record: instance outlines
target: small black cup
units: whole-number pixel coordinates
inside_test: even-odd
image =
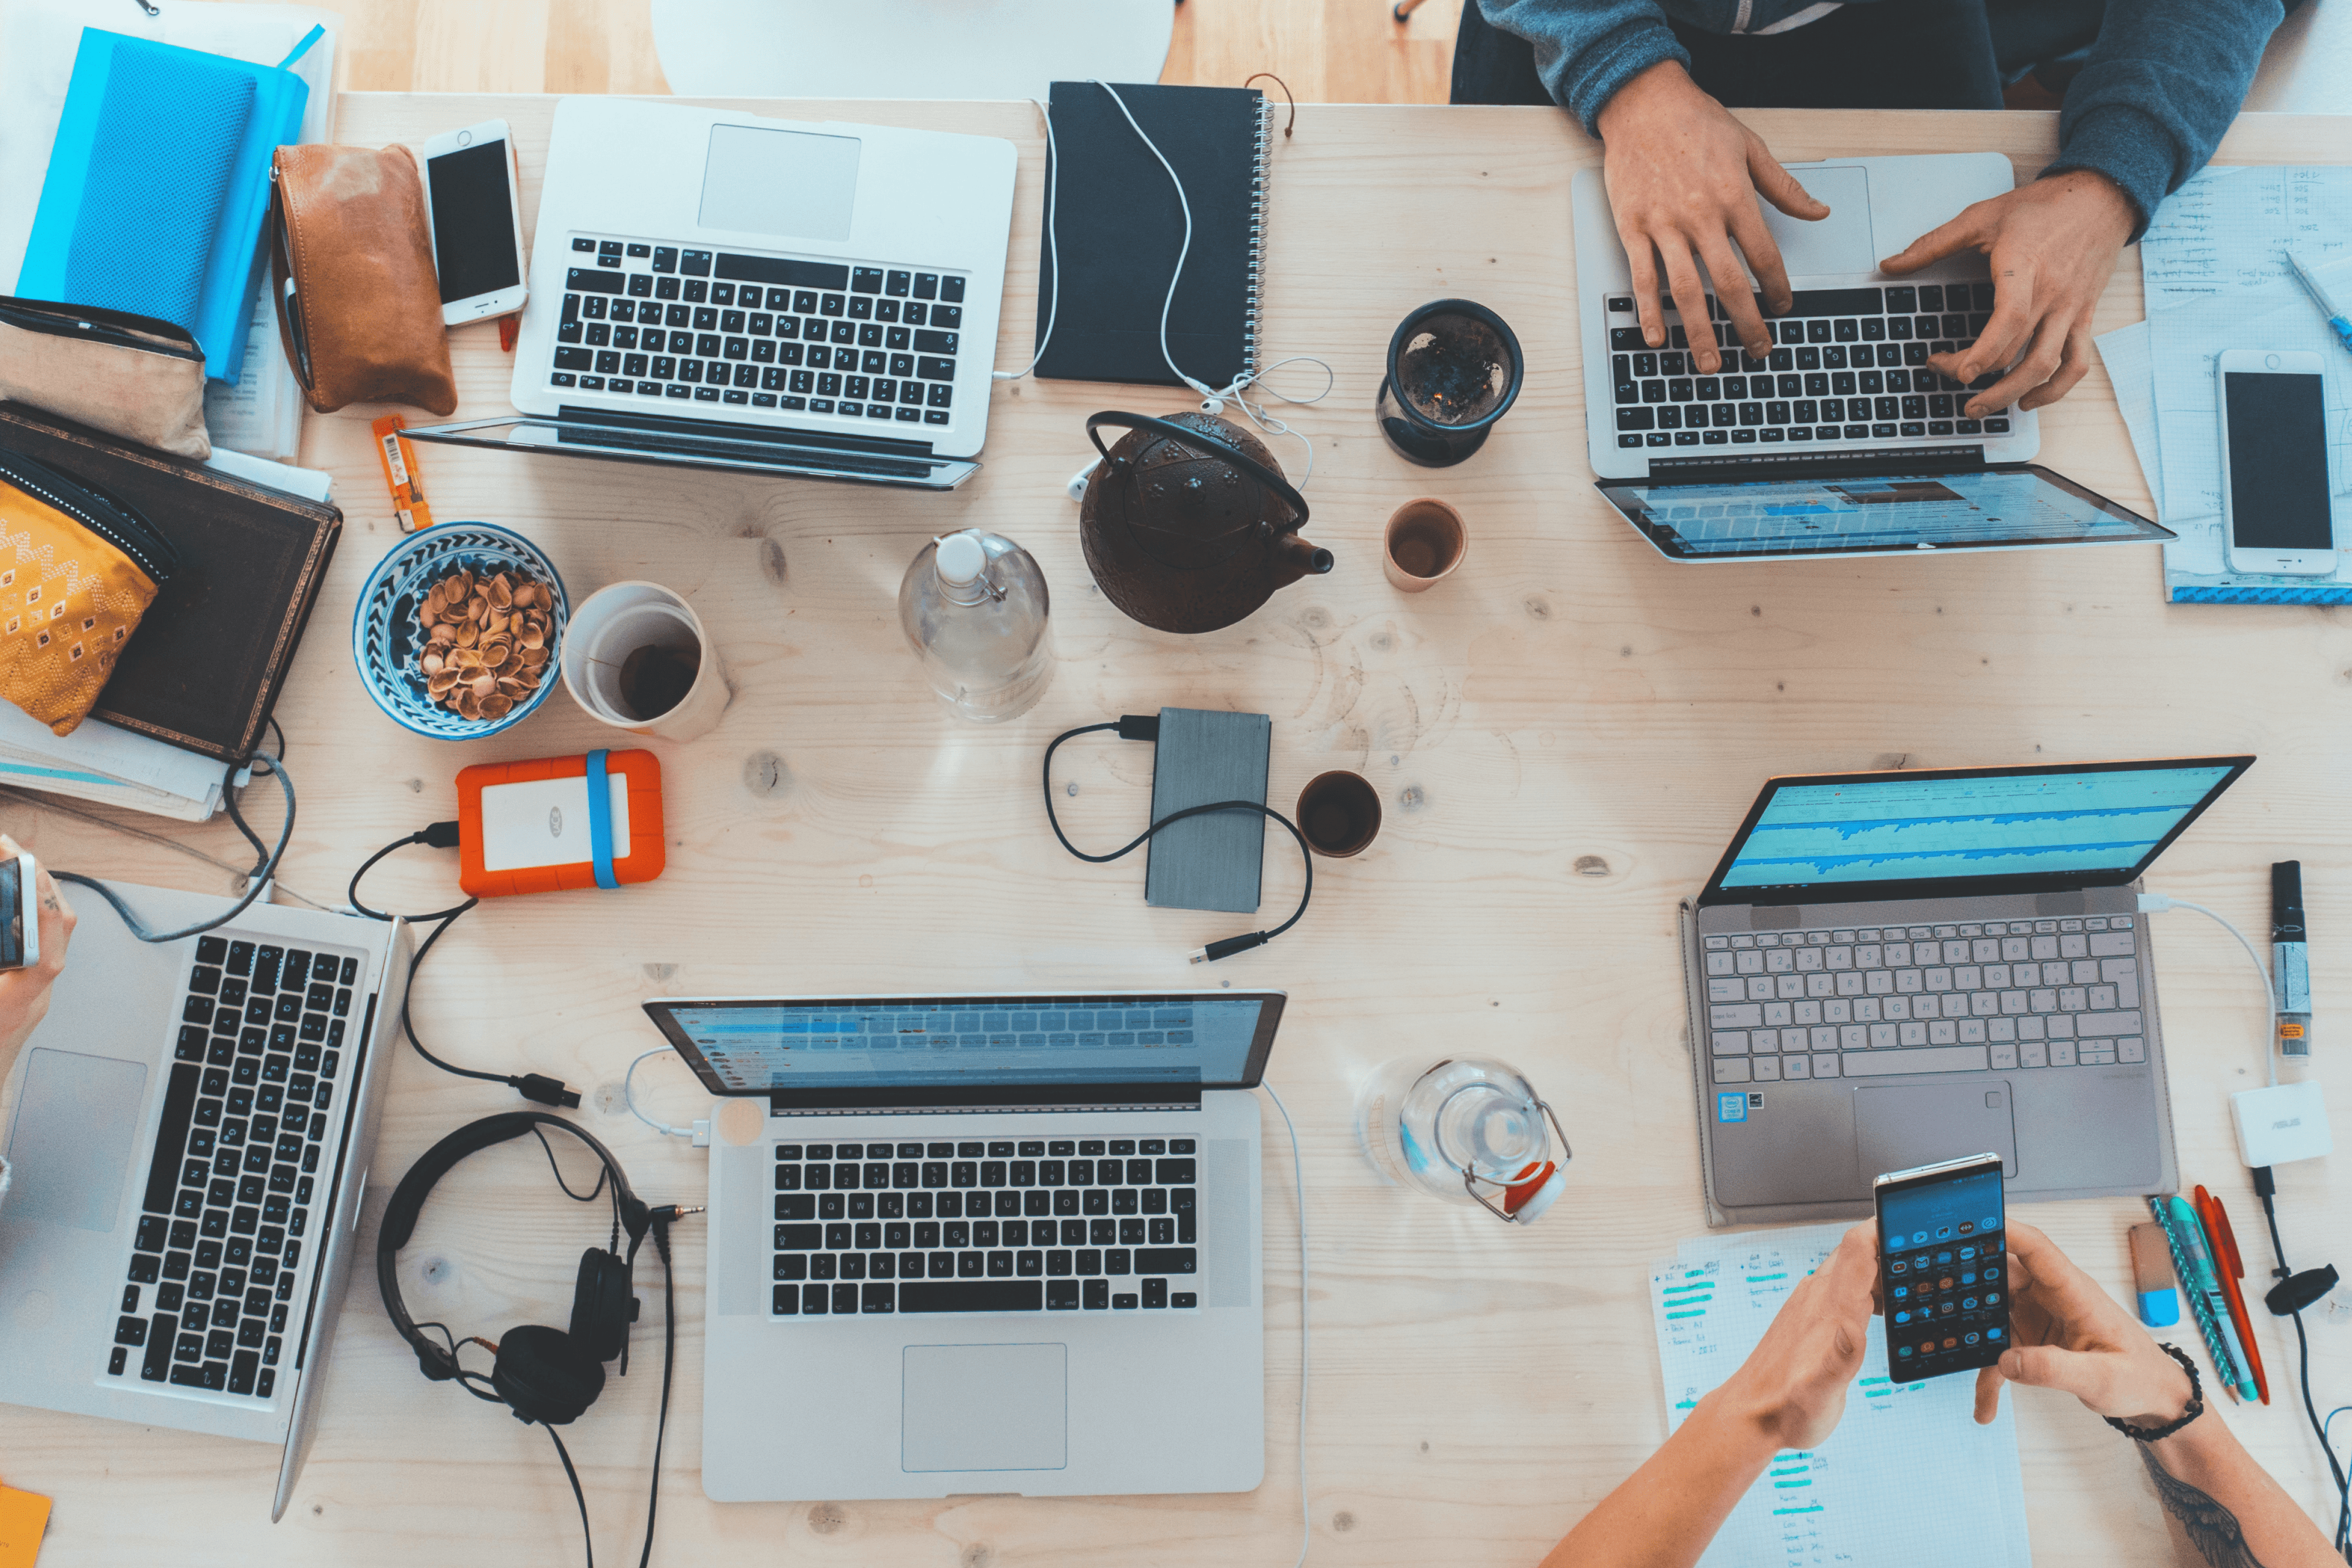
[[[1376,410],[1378,425],[1391,445],[1409,460],[1425,467],[1450,467],[1475,453],[1518,395],[1525,373],[1519,345],[1510,327],[1492,310],[1472,301],[1452,299],[1431,301],[1407,315],[1392,334]]]
[[[1317,776],[1306,785],[1297,800],[1296,821],[1313,850],[1329,858],[1349,858],[1368,848],[1377,836],[1383,816],[1381,803],[1375,788],[1359,773],[1334,770]]]

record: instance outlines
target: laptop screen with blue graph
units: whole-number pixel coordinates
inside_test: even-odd
[[[2172,538],[2169,531],[2043,468],[2021,465],[1948,473],[1871,477],[1825,468],[1822,476],[1604,482],[1601,490],[1658,549],[1676,560],[1698,560],[2150,541]]]
[[[2252,758],[2212,758],[2118,764],[1856,774],[1775,780],[1769,784],[1715,875],[1706,901],[1832,890],[1837,897],[1949,896],[1980,891],[2116,884],[2129,881],[2251,763]]]

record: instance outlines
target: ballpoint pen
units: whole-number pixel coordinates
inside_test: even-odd
[[[2267,1379],[2239,1282],[2245,1274],[2231,1223],[2220,1201],[2200,1184],[2194,1190],[2194,1207],[2203,1226],[2216,1276],[2244,1355],[2245,1363],[2262,1403],[2269,1404]]]
[[[2339,341],[2348,350],[2352,350],[2352,314],[2336,302],[2315,279],[2294,251],[2290,249],[2285,254],[2288,263],[2304,288],[2318,305]]]
[[[2217,1373],[2234,1398],[2253,1399],[2258,1394],[2246,1371],[2246,1359],[2217,1276],[2217,1268],[2205,1245],[2202,1227],[2193,1207],[2185,1200],[2174,1194],[2164,1199],[2173,1236],[2183,1251],[2188,1274],[2181,1283],[2201,1303],[2212,1327]]]

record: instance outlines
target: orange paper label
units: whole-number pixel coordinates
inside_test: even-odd
[[[34,1568],[52,1505],[48,1498],[0,1485],[0,1568]]]

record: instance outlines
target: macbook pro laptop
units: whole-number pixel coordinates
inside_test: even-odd
[[[1985,327],[1995,303],[1983,257],[1957,255],[1898,279],[1876,267],[1976,201],[2011,190],[2015,177],[2006,156],[1988,153],[1842,159],[1788,166],[1790,174],[1832,211],[1818,223],[1793,219],[1759,202],[1793,288],[1793,309],[1767,321],[1776,344],[1763,360],[1746,353],[1712,292],[1706,322],[1687,323],[1664,296],[1669,340],[1654,351],[1644,338],[1601,170],[1580,171],[1573,195],[1589,448],[1601,493],[1664,556],[1685,562],[2164,541],[2170,531],[2032,462],[2040,446],[2037,415],[2012,407],[1973,420],[1963,412],[1970,389],[1926,367],[1928,357],[1967,347]],[[1693,331],[1716,339],[1726,355],[1718,374],[1701,375],[1688,350]]]
[[[556,105],[510,395],[519,416],[411,428],[412,438],[768,474],[950,489],[974,472],[985,433],[1017,153],[1004,140],[865,124],[791,122],[730,111],[601,97],[566,97]]]
[[[1265,1467],[1259,1117],[1253,1097],[1286,999],[1281,992],[1216,991],[1166,994],[656,999],[646,1011],[720,1104],[711,1122],[703,1487],[717,1500],[1244,1491],[1260,1485]]]
[[[14,1179],[0,1214],[0,1401],[282,1445],[272,1520],[284,1512],[303,1457],[348,1275],[411,945],[405,926],[257,902],[219,930],[167,945],[142,944],[96,897],[88,899],[47,1015],[25,1046],[5,1153]],[[149,929],[176,929],[220,915],[227,900],[112,883]]]
[[[1769,782],[1682,925],[1709,1223],[1776,1222],[1867,1215],[1875,1174],[1989,1150],[2001,1153],[2008,1194],[2018,1202],[2172,1191],[2179,1186],[2148,920],[2136,907],[2141,873],[2254,759],[2236,757],[1788,777]]]

